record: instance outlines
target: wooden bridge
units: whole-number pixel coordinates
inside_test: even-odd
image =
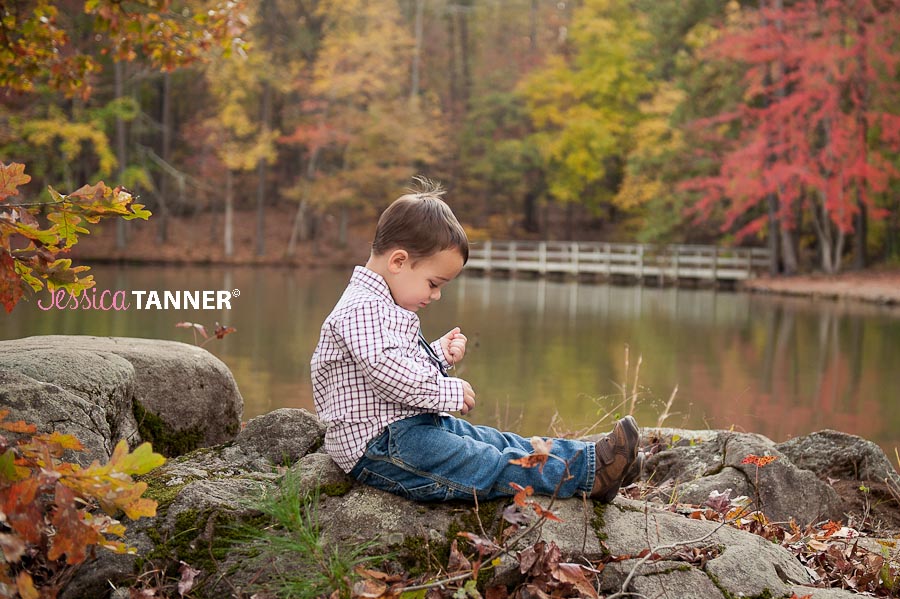
[[[731,248],[695,245],[675,245],[659,246],[640,244],[549,241],[487,241],[472,243],[466,269],[486,272],[497,271],[534,273],[540,276],[559,274],[575,276],[592,275],[609,278],[622,277],[638,279],[656,278],[661,282],[668,280],[704,280],[716,282],[731,282],[755,277],[758,273],[767,272],[769,265],[769,251],[765,248]]]

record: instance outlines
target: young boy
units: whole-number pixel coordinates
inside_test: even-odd
[[[535,493],[563,497],[584,493],[603,502],[612,502],[620,486],[631,483],[636,473],[639,430],[630,415],[618,421],[612,431],[596,443],[552,438],[552,455],[541,470],[509,463],[533,452],[531,442],[518,435],[472,424],[446,413],[456,411],[464,415],[475,407],[476,395],[468,381],[446,375],[465,355],[467,339],[457,327],[429,345],[422,336],[416,311],[441,298],[442,288],[459,274],[468,258],[468,242],[464,230],[442,198],[442,188],[423,179],[423,190],[399,197],[381,214],[366,267],[356,266],[346,290],[322,326],[320,339],[311,361],[315,408],[327,426],[325,449],[342,469],[359,481],[406,498],[423,501],[491,499],[516,493],[510,483],[533,487]]]

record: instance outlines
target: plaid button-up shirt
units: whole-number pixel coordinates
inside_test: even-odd
[[[326,423],[325,449],[345,472],[349,472],[364,453],[366,445],[390,423],[426,412],[457,411],[463,406],[463,388],[461,379],[443,376],[418,341],[420,323],[417,314],[396,305],[384,278],[365,267],[357,266],[344,293],[322,326],[319,342],[311,360],[311,375],[315,407],[319,417]],[[439,341],[430,344],[447,367]]]

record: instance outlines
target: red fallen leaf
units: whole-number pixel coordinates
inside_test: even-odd
[[[778,456],[758,456],[754,454],[749,454],[742,460],[741,464],[753,464],[761,468],[776,460]]]
[[[455,538],[451,544],[448,565],[448,573],[452,574],[472,570],[472,564],[458,549],[457,541]]]
[[[500,549],[493,541],[469,532],[460,532],[456,535],[467,539],[479,553],[479,555],[483,555],[487,553],[496,551]]]
[[[227,326],[221,325],[216,321],[216,327],[214,331],[214,334],[217,339],[221,339],[225,336],[232,333],[236,333],[236,328],[231,326]]]
[[[60,483],[56,484],[54,501],[56,508],[51,520],[56,530],[50,549],[47,555],[50,560],[57,560],[65,553],[67,563],[71,565],[82,563],[86,558],[86,546],[103,543],[105,540],[98,530],[85,523],[76,505],[74,492]]]
[[[571,563],[559,563],[553,573],[554,578],[561,582],[570,584],[584,596],[594,599],[599,599],[599,595],[593,585],[587,579],[582,568],[579,564]]]
[[[508,460],[510,464],[518,465],[524,468],[532,468],[538,465],[540,473],[549,458],[549,454],[530,454],[521,458]]]
[[[526,507],[527,504],[526,497],[533,495],[533,489],[530,485],[524,488],[516,483],[510,482],[510,486],[517,491],[514,497],[515,504],[521,507]]]
[[[497,586],[487,587],[485,594],[485,599],[508,599],[508,592],[506,586],[502,585]]]
[[[551,511],[542,507],[536,502],[532,502],[531,506],[538,515],[540,517],[550,520],[560,522],[564,521]]]
[[[822,526],[822,530],[823,536],[827,538],[832,535],[838,531],[842,528],[842,522],[830,520]]]

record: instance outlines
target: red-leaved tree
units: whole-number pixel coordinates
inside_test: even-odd
[[[779,236],[788,271],[794,267],[792,231],[809,224],[816,234],[822,271],[838,273],[850,234],[855,234],[855,254],[860,265],[865,259],[866,225],[868,218],[883,218],[888,212],[877,205],[877,198],[900,173],[886,153],[900,151],[900,115],[895,100],[900,93],[898,38],[900,27],[900,0],[805,0],[781,7],[781,0],[772,0],[755,15],[725,32],[709,49],[715,59],[738,61],[747,66],[744,101],[731,111],[694,124],[720,146],[727,141],[718,173],[685,181],[684,187],[698,194],[692,209],[700,220],[721,215],[723,231],[735,231],[738,240],[765,230],[775,250]]]

